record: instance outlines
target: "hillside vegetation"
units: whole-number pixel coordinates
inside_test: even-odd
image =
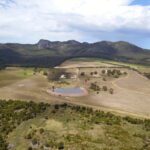
[[[93,110],[92,108],[65,104],[53,105],[41,103],[14,101],[0,101],[0,117],[1,121],[0,128],[0,150],[5,150],[9,149],[14,150],[30,150],[59,149],[98,150],[146,150],[150,149],[150,120],[145,120],[128,117],[123,117],[117,116],[113,114],[97,110]]]
[[[82,43],[75,41],[71,40],[73,41],[59,42],[60,41],[55,42],[51,42],[47,40],[41,40],[36,44],[0,44],[0,61],[1,67],[10,66],[14,65],[15,66],[35,66],[42,67],[55,66],[70,58],[83,57],[95,57],[126,62],[135,63],[145,64],[150,65],[150,51],[141,48],[129,43],[121,41],[119,42],[110,42],[104,41],[90,44],[88,43]]]

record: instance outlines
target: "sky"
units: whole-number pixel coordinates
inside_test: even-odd
[[[58,41],[75,40],[83,42],[87,42],[108,41],[126,41],[137,45],[144,48],[150,49],[150,0],[0,0],[0,43],[37,43],[41,39],[47,39],[51,41]]]

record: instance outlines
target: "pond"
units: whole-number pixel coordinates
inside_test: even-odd
[[[87,95],[87,91],[83,88],[78,87],[74,87],[72,88],[58,88],[54,89],[54,93],[58,95],[65,96],[82,96]]]

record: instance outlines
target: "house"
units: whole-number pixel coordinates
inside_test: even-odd
[[[60,77],[60,79],[66,79],[66,75],[62,74]]]

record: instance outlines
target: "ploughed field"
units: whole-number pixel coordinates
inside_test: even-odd
[[[46,77],[43,72],[48,69],[23,68],[7,68],[4,70],[0,71],[0,99],[12,99],[16,100],[16,99],[28,101],[32,100],[37,102],[58,103],[64,102],[81,105],[87,106],[91,106],[97,109],[101,108],[101,109],[110,111],[120,113],[130,114],[145,117],[150,117],[150,82],[147,78],[140,74],[136,71],[128,68],[127,67],[139,69],[139,71],[146,71],[150,74],[150,68],[147,66],[142,66],[125,64],[103,60],[84,59],[72,60],[65,62],[57,68],[65,68],[68,72],[77,73],[77,79],[63,79],[58,82],[54,82],[48,81]],[[52,86],[55,86],[56,88],[81,87],[88,91],[88,95],[77,97],[64,96],[52,94],[46,91],[51,89]],[[117,69],[122,72],[126,72],[126,75],[121,75],[116,78],[111,76],[107,76],[106,73],[102,74],[102,70],[113,70]],[[91,73],[97,72],[97,74],[91,75]],[[100,89],[95,91],[95,87]],[[85,75],[81,75],[84,71]]]

